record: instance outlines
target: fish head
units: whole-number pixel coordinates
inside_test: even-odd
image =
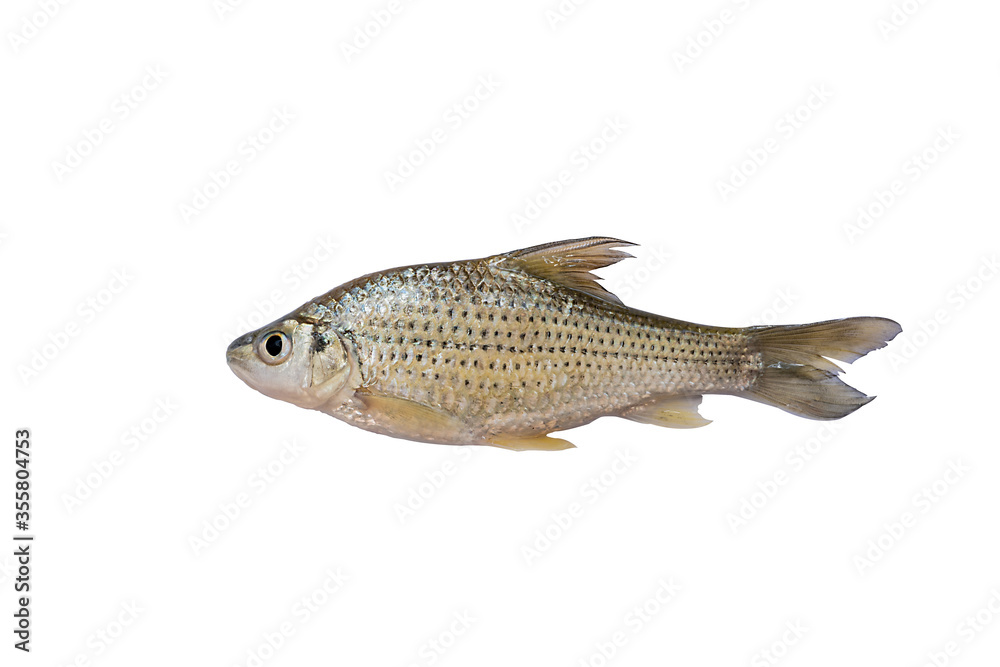
[[[242,336],[232,342],[227,349],[227,363],[236,375],[252,388],[270,397],[306,408],[318,409],[332,401],[343,402],[356,387],[352,385],[352,379],[358,376],[356,357],[341,333],[320,323],[304,322],[294,318],[285,318]]]

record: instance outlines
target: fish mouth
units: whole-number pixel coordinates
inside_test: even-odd
[[[249,385],[254,386],[251,382],[251,368],[248,357],[252,352],[252,348],[253,334],[247,334],[234,340],[228,347],[226,353],[226,357],[227,363],[236,376]]]

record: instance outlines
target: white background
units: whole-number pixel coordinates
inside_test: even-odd
[[[3,10],[0,272],[4,287],[4,433],[27,426],[33,433],[33,652],[13,650],[13,548],[2,548],[3,664],[406,665],[846,665],[994,664],[1000,652],[1000,461],[995,430],[998,78],[997,3],[792,2],[590,2],[556,22],[553,2],[406,2],[357,54],[344,50],[388,2],[245,2],[228,12],[211,2],[57,4],[15,0]],[[832,426],[726,396],[705,399],[706,429],[675,431],[608,418],[567,434],[579,449],[554,453],[444,447],[385,438],[257,394],[232,375],[223,358],[230,339],[361,273],[402,264],[460,259],[596,233],[641,243],[634,259],[601,272],[629,305],[709,324],[792,323],[858,315],[891,316],[905,329],[890,346],[853,365],[845,379],[879,400]],[[422,164],[392,189],[385,175],[412,159]],[[1,496],[11,498],[14,448],[7,446]],[[553,199],[543,193],[564,169],[570,183]],[[13,508],[4,501],[3,541],[13,532]],[[411,154],[440,128],[432,155]],[[333,593],[323,590],[330,572],[347,580]],[[274,463],[290,440],[301,452]],[[294,118],[270,130],[275,110]],[[875,214],[858,225],[859,207]]]

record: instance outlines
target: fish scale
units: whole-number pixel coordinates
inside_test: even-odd
[[[529,275],[498,268],[488,259],[469,262],[419,266],[366,276],[320,297],[302,311],[311,313],[314,304],[324,306],[326,325],[348,333],[357,344],[364,388],[370,391],[436,406],[456,415],[482,420],[482,432],[534,433],[556,424],[569,429],[636,404],[654,395],[741,391],[748,386],[761,365],[760,354],[749,349],[747,337],[734,330],[693,325],[627,308]]]

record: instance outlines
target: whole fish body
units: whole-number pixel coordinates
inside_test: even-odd
[[[564,449],[572,444],[547,434],[579,426],[606,415],[670,427],[689,428],[708,424],[696,411],[703,394],[729,394],[757,400],[812,419],[839,419],[872,399],[839,380],[840,369],[826,357],[849,362],[884,345],[902,329],[885,318],[859,317],[802,325],[726,328],[693,324],[629,308],[598,284],[592,271],[631,256],[614,248],[633,244],[604,236],[542,245],[480,259],[403,267],[362,276],[314,299],[275,322],[234,340],[227,351],[228,364],[241,379],[266,395],[329,414],[358,427],[396,437],[433,443],[491,445],[513,449]]]

